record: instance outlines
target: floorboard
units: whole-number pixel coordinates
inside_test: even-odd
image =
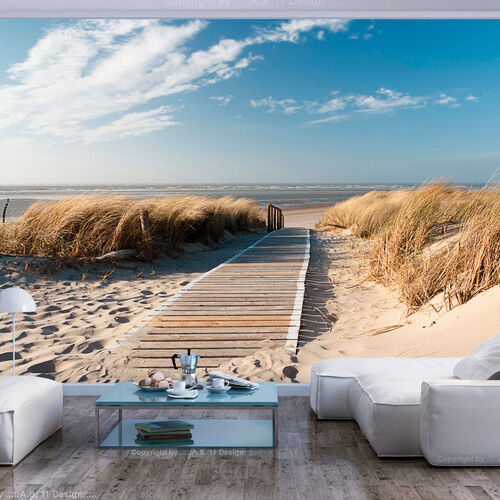
[[[269,450],[222,449],[216,450],[97,450],[93,442],[94,410],[93,397],[66,397],[62,429],[43,443],[15,467],[0,466],[0,498],[66,498],[155,500],[188,499],[240,499],[244,500],[305,499],[395,500],[500,499],[500,468],[440,468],[429,466],[424,459],[378,459],[353,421],[317,421],[310,411],[308,398],[292,397],[279,398],[279,447],[277,451]],[[252,418],[245,410],[222,410],[201,409],[189,411],[192,418]],[[167,415],[146,410],[126,410],[126,417],[148,418]],[[103,431],[113,425],[117,416],[112,412],[102,412]],[[186,415],[180,409],[167,412],[170,418],[182,418]],[[268,413],[256,411],[255,418],[268,418]]]

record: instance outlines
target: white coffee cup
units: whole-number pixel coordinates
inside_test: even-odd
[[[186,384],[185,380],[178,380],[173,382],[173,390],[176,392],[180,393],[185,392],[186,388]]]
[[[219,378],[213,378],[212,377],[211,382],[212,387],[217,388],[223,388],[228,385],[228,383],[225,379]]]

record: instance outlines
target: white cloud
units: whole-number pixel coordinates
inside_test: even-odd
[[[343,121],[364,113],[381,114],[406,109],[417,109],[425,106],[428,98],[421,96],[414,96],[394,90],[385,88],[381,88],[372,95],[360,94],[348,94],[342,95],[336,90],[330,93],[329,97],[323,102],[300,101],[290,98],[280,100],[270,97],[258,100],[252,100],[251,104],[254,108],[263,107],[270,113],[279,112],[290,115],[300,112],[310,115],[317,115],[315,119],[308,121],[308,124],[316,124]]]
[[[324,118],[320,118],[313,120],[308,121],[307,124],[310,125],[314,125],[333,122],[339,122],[347,120],[352,116],[348,114],[334,114],[328,116]]]
[[[342,97],[337,97],[329,100],[325,103],[321,105],[316,111],[321,114],[328,113],[335,113],[344,109],[347,105],[347,100]]]
[[[476,96],[472,95],[468,95],[465,99],[466,101],[475,102],[479,100],[480,99]]]
[[[385,88],[380,88],[376,93],[376,95],[352,95],[347,97],[347,99],[354,102],[355,111],[360,112],[388,112],[396,109],[407,108],[418,108],[425,105],[425,98],[420,96],[413,96],[389,89]]]
[[[318,29],[332,33],[336,33],[346,31],[350,21],[343,19],[295,19],[283,22],[277,26],[269,30],[263,30],[260,35],[270,41],[279,41],[298,42],[300,39],[300,35],[314,30]]]
[[[123,137],[145,135],[155,131],[161,130],[166,127],[179,124],[172,117],[170,108],[166,105],[155,109],[143,112],[137,112],[129,113],[114,121],[109,124],[93,129],[88,130],[84,132],[84,138],[87,143],[112,140]]]
[[[209,99],[216,102],[221,106],[225,106],[229,104],[232,98],[232,95],[228,95],[230,96],[210,96]]]
[[[453,107],[458,107],[459,105],[456,98],[449,96],[445,94],[440,94],[439,98],[434,101],[435,104],[439,105],[443,105]]]
[[[137,135],[129,120],[146,120],[145,130],[157,130],[172,125],[175,121],[170,114],[157,107],[148,116],[134,110],[151,104],[152,100],[190,91],[235,77],[262,57],[247,52],[250,47],[266,43],[299,42],[301,35],[317,29],[334,33],[347,30],[348,21],[331,19],[319,20],[304,19],[281,22],[241,40],[223,39],[204,49],[192,51],[187,44],[208,25],[206,21],[195,20],[178,23],[167,23],[157,20],[85,20],[55,24],[37,41],[24,60],[8,68],[10,82],[0,87],[0,127],[21,126],[28,133],[51,136],[67,141],[93,141]]]
[[[372,38],[373,35],[370,33],[365,33],[364,35],[363,33],[363,38],[364,40],[368,40],[368,39]]]
[[[45,134],[65,138],[82,138],[89,123],[146,103],[152,98],[179,92],[195,86],[198,80],[206,74],[222,70],[225,62],[199,64],[184,54],[182,48],[187,41],[204,28],[205,22],[191,21],[181,25],[163,24],[153,21],[82,21],[72,24],[65,24],[49,30],[30,51],[26,60],[11,67],[9,73],[13,83],[0,88],[0,125],[20,124],[37,134]],[[235,57],[231,53],[226,59],[231,62]]]
[[[255,108],[262,107],[267,108],[268,113],[274,113],[280,111],[287,115],[293,114],[302,109],[303,109],[304,105],[302,104],[298,104],[296,100],[290,98],[279,100],[272,97],[268,97],[258,100],[251,100],[250,102],[251,106]]]
[[[297,104],[296,100],[290,98],[281,100],[275,99],[271,97],[267,97],[259,100],[252,100],[251,104],[254,108],[261,107],[265,107],[269,113],[273,113],[277,111],[281,111],[286,114],[290,115],[298,111],[302,106],[298,105]]]

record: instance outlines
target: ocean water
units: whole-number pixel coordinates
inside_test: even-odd
[[[354,196],[361,195],[373,190],[387,191],[396,189],[412,187],[411,185],[395,184],[243,184],[239,185],[221,184],[174,184],[170,185],[84,185],[32,186],[26,185],[0,186],[0,218],[8,198],[9,203],[6,213],[6,219],[11,221],[19,218],[32,203],[38,200],[51,200],[86,195],[102,196],[109,195],[124,195],[139,199],[150,197],[158,197],[188,194],[206,195],[212,197],[220,197],[228,195],[254,199],[262,206],[272,203],[284,209],[290,209],[306,207],[329,206]]]

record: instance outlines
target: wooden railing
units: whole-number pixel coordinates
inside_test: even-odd
[[[275,230],[284,228],[284,216],[282,210],[278,207],[268,203],[267,222],[267,229],[269,233]]]

